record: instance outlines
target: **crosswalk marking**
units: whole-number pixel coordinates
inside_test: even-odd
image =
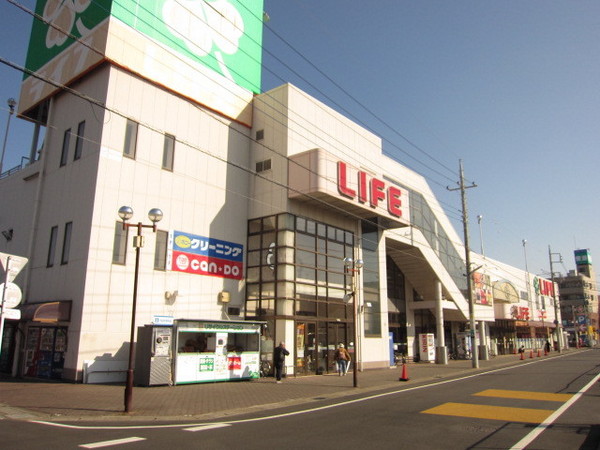
[[[478,396],[519,399],[544,401],[565,402],[569,400],[573,396],[570,394],[562,394],[526,391],[505,390],[491,389],[483,391],[472,395]]]
[[[429,414],[477,418],[483,419],[502,420],[515,422],[540,423],[544,421],[549,415],[553,413],[553,410],[526,408],[520,408],[470,404],[449,402],[421,412]]]
[[[79,447],[84,448],[92,449],[112,446],[141,441],[146,440],[145,438],[137,437],[131,437],[127,438],[119,439],[97,442],[95,443],[83,444],[79,445]]]

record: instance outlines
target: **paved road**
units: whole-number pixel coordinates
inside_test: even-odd
[[[467,375],[459,379],[434,381],[427,385],[384,389],[359,393],[341,398],[325,398],[310,404],[294,405],[222,418],[218,421],[162,423],[120,422],[70,422],[70,428],[27,421],[0,421],[0,440],[3,448],[77,448],[88,443],[88,448],[97,448],[98,443],[122,439],[111,446],[135,449],[148,448],[253,449],[278,448],[295,449],[340,447],[346,449],[385,448],[426,449],[439,448],[493,448],[598,449],[600,441],[600,409],[597,404],[600,393],[598,351],[594,350],[551,358],[528,361],[513,367],[499,369],[475,376]]]

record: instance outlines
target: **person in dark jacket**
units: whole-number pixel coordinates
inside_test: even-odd
[[[275,374],[277,383],[281,383],[281,380],[284,368],[285,362],[285,356],[289,355],[289,351],[285,348],[285,344],[282,340],[279,345],[279,346],[274,349],[274,354],[273,361],[275,370]]]

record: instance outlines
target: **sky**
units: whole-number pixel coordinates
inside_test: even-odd
[[[459,235],[463,237],[460,194],[456,189],[459,178],[459,159],[463,162],[466,183],[477,185],[466,192],[467,198],[471,249],[492,258],[549,278],[551,250],[555,273],[575,269],[573,250],[586,247],[600,262],[599,209],[600,125],[600,3],[596,0],[559,1],[553,0],[452,0],[377,0],[370,2],[351,0],[266,0],[264,8],[270,18],[264,27],[263,91],[290,82],[383,138],[384,152],[425,177]],[[24,66],[32,17],[6,0],[0,3],[0,57]],[[13,116],[7,138],[4,171],[19,165],[23,156],[28,156],[33,125]],[[0,136],[4,139],[8,113],[7,98],[18,98],[22,73],[0,63]],[[34,0],[13,0],[33,10]]]

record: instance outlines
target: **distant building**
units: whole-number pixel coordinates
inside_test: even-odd
[[[574,250],[576,270],[571,270],[567,275],[554,278],[559,287],[561,312],[564,328],[569,334],[569,340],[574,344],[578,340],[587,345],[592,345],[598,341],[598,323],[599,297],[595,274],[590,253],[587,249]]]

